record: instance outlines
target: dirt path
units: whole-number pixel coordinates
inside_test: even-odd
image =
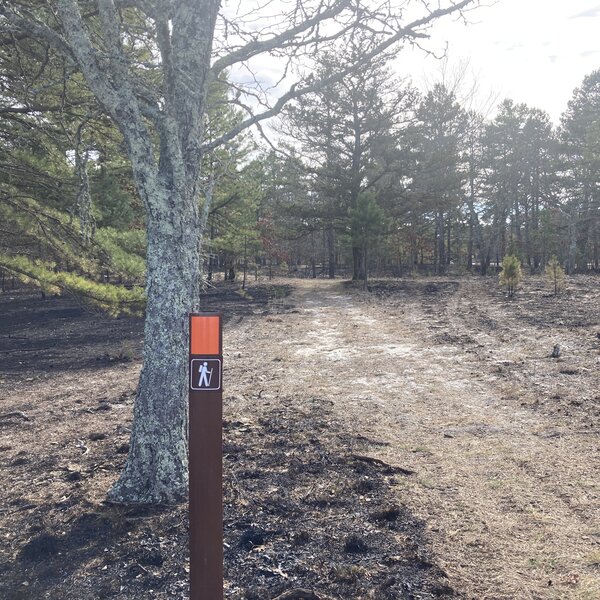
[[[519,352],[539,353],[535,341],[550,344],[550,337],[523,323],[517,324],[517,344],[506,342],[507,329],[476,327],[468,317],[474,315],[473,292],[468,283],[442,284],[442,293],[401,302],[381,302],[346,288],[339,282],[299,281],[291,298],[297,310],[255,322],[245,322],[229,329],[228,359],[238,400],[246,398],[248,407],[273,402],[282,393],[333,401],[336,418],[355,431],[379,442],[377,458],[416,471],[415,476],[399,481],[396,491],[399,501],[408,505],[427,523],[437,562],[448,572],[452,586],[477,600],[600,599],[600,518],[599,445],[597,432],[585,431],[531,410],[523,400],[525,387],[518,378],[502,379],[503,371],[519,360]],[[480,324],[492,316],[477,314]]]

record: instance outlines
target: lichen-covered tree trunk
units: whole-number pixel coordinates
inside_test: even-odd
[[[109,494],[109,499],[116,502],[172,503],[184,500],[187,494],[187,403],[188,313],[198,309],[200,266],[198,242],[199,238],[199,224],[198,213],[192,200],[171,195],[165,198],[161,212],[150,218],[148,224],[147,303],[144,337],[144,364],[141,374],[135,402],[133,427],[129,453],[125,469]]]

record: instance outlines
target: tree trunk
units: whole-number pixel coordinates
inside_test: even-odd
[[[208,255],[208,268],[207,281],[211,282],[213,277],[213,257],[211,249],[212,249],[212,242],[214,239],[214,225],[211,225],[210,232],[210,238],[211,242]]]
[[[518,252],[522,252],[523,244],[522,225],[522,221],[519,200],[519,196],[517,192],[514,192],[515,197],[514,204],[513,217],[514,223],[512,231],[514,231],[514,237],[515,238],[511,237],[511,242],[514,242],[516,240]]]
[[[448,267],[451,263],[452,258],[451,241],[451,235],[452,229],[451,216],[448,212],[446,239],[447,237],[446,246],[446,258],[445,263]]]
[[[243,274],[243,278],[242,289],[244,290],[246,289],[247,269],[247,237],[245,234],[244,239],[244,257]]]
[[[353,254],[353,274],[352,281],[361,281],[364,277],[365,267],[364,262],[363,249],[359,246],[353,246],[352,250]]]
[[[435,266],[435,274],[444,274],[446,269],[445,235],[444,226],[444,217],[443,212],[438,212],[436,216],[436,243]]]
[[[569,247],[567,267],[567,273],[572,274],[575,270],[576,266],[577,254],[577,227],[574,216],[572,214],[569,221],[568,229]]]
[[[473,266],[473,259],[474,241],[476,217],[475,208],[474,210],[475,202],[475,152],[473,138],[471,138],[469,158],[469,195],[467,200],[469,213],[469,225],[468,229],[469,233],[467,249],[467,268],[471,273]]]
[[[467,270],[472,273],[473,265],[474,238],[474,230],[473,207],[470,203],[469,208],[468,238],[467,249]]]
[[[328,275],[329,279],[335,279],[335,238],[333,225],[331,222],[328,227],[327,234],[328,263]]]
[[[187,496],[187,420],[188,314],[199,308],[200,263],[198,215],[192,200],[185,201],[180,198],[170,198],[166,205],[178,206],[183,214],[178,215],[165,209],[158,217],[150,216],[148,224],[147,267],[147,303],[144,333],[144,361],[135,402],[133,427],[128,458],[123,474],[108,494],[109,500],[119,502],[154,503],[165,504],[183,501]]]
[[[363,253],[364,275],[363,273],[364,290],[368,290],[368,276],[367,255],[367,246],[365,241],[365,245]]]

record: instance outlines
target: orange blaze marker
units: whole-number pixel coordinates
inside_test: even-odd
[[[223,600],[223,506],[222,483],[222,318],[219,313],[190,314],[189,401],[189,488],[190,600]]]
[[[221,346],[222,342],[221,337],[221,315],[191,315],[190,324],[190,353],[193,355],[221,355],[222,351]]]

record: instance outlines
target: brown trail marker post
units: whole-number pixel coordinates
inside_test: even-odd
[[[222,318],[220,314],[210,313],[190,314],[189,431],[189,494],[190,600],[223,600],[223,504],[222,481]]]

